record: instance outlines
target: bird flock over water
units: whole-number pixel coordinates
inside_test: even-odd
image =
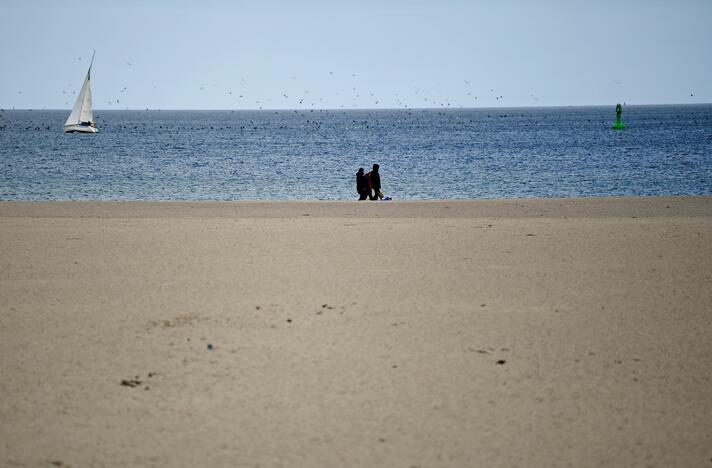
[[[374,108],[378,107],[389,108],[429,108],[474,107],[483,105],[484,100],[475,93],[470,80],[463,80],[465,94],[457,98],[444,95],[437,90],[439,83],[435,83],[435,87],[427,87],[414,86],[406,92],[380,93],[366,88],[359,80],[359,74],[355,72],[343,73],[347,83],[329,82],[329,89],[338,89],[339,84],[343,85],[341,91],[333,91],[330,96],[320,94],[318,89],[296,89],[294,85],[302,80],[296,75],[289,75],[290,89],[277,92],[272,96],[259,95],[251,89],[249,81],[244,77],[240,77],[235,86],[226,88],[213,84],[202,83],[191,86],[196,93],[216,95],[223,94],[225,107],[242,109],[285,108],[318,109],[323,107],[324,102],[341,102],[335,106],[341,108]],[[122,108],[130,94],[128,85],[122,85],[110,98],[103,101],[111,108]],[[62,89],[61,93],[65,97],[64,104],[68,106],[74,103],[71,94],[77,95],[76,84],[68,84],[66,89]],[[504,104],[504,95],[495,93],[494,88],[490,88],[489,93],[484,93],[491,103]],[[326,74],[330,80],[338,80],[340,73],[330,69]],[[134,61],[130,59],[124,61],[129,73],[134,73]],[[150,89],[157,90],[161,88],[158,84],[153,84]],[[531,94],[533,101],[540,100]]]
[[[233,87],[227,87],[206,83],[195,84],[189,87],[199,95],[203,94],[211,100],[222,97],[222,104],[228,108],[252,109],[277,108],[319,109],[325,107],[324,102],[338,102],[335,107],[340,108],[433,108],[470,107],[483,106],[487,104],[504,104],[505,98],[503,94],[496,93],[494,88],[490,88],[488,93],[477,94],[470,80],[465,79],[457,92],[461,96],[451,97],[439,92],[440,82],[431,87],[411,86],[405,92],[381,93],[367,87],[365,83],[359,80],[359,72],[340,73],[330,69],[326,74],[326,90],[303,85],[307,82],[296,75],[288,75],[284,81],[286,89],[282,89],[269,96],[256,93],[249,80],[241,76]],[[122,98],[118,95],[106,101],[109,106],[120,107]],[[124,86],[119,89],[118,94],[126,93],[128,86]],[[539,98],[530,93],[532,102],[538,102]],[[152,84],[152,90],[160,89],[158,84]],[[132,62],[126,61],[127,66],[133,67]]]
[[[220,107],[227,108],[261,110],[265,108],[279,109],[362,108],[459,108],[482,107],[507,107],[507,102],[503,93],[492,87],[478,90],[472,79],[463,79],[459,86],[448,85],[449,95],[442,92],[443,87],[437,82],[429,86],[415,85],[404,86],[399,92],[379,92],[360,79],[360,74],[356,72],[344,73],[328,69],[322,89],[308,86],[308,82],[293,74],[284,78],[284,88],[267,96],[258,92],[248,79],[241,76],[231,88],[216,84],[203,83],[188,85],[186,93],[190,93],[190,89],[204,100],[208,107],[213,107],[216,100],[220,101]],[[110,108],[146,107],[137,103],[127,85],[122,85],[100,101]],[[72,107],[78,90],[77,83],[69,83],[60,91],[64,106]],[[139,72],[134,60],[130,58],[123,60],[128,80],[134,78]],[[535,106],[545,103],[536,93],[530,92],[524,100]],[[157,83],[149,85],[151,92],[160,91],[162,87]],[[522,96],[517,96],[517,104],[522,106]],[[624,84],[619,80],[613,80],[616,86]],[[17,95],[23,95],[23,90],[18,90]],[[147,91],[139,89],[144,97]],[[76,59],[81,62],[84,58],[80,56]],[[691,91],[688,97],[695,97]],[[161,106],[149,106],[157,109]]]

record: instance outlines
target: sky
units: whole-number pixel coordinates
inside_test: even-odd
[[[468,1],[447,0],[437,1],[241,1],[123,0],[119,2],[62,0],[0,0],[0,108],[71,109],[95,49],[92,83],[94,109],[193,109],[430,108],[542,106],[712,103],[712,0]]]

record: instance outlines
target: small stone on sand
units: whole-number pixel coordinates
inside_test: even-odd
[[[122,380],[121,383],[122,386],[135,387],[139,385],[141,385],[142,382],[139,380]]]

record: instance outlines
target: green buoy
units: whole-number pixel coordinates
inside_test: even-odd
[[[621,120],[622,108],[621,104],[619,102],[616,106],[616,120],[613,126],[612,125],[612,129],[620,130],[625,129],[625,126]]]

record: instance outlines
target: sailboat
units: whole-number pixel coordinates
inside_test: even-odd
[[[85,133],[98,133],[93,117],[92,102],[92,96],[90,82],[91,68],[93,64],[94,53],[92,59],[79,95],[71,112],[64,125],[64,133],[80,132]]]

